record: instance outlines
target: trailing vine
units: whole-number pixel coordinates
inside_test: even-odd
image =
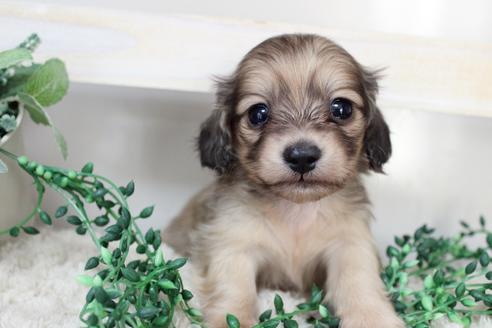
[[[85,263],[85,272],[76,279],[88,288],[85,304],[80,313],[80,320],[86,327],[174,327],[175,315],[179,309],[184,314],[190,323],[198,327],[205,327],[201,311],[190,304],[194,294],[184,286],[179,270],[188,262],[186,258],[165,259],[159,230],[151,228],[144,233],[137,224],[139,220],[145,220],[153,214],[154,206],[149,206],[136,213],[129,208],[127,199],[136,191],[134,181],[120,187],[107,178],[94,173],[94,164],[88,163],[79,171],[42,165],[23,156],[19,157],[1,148],[0,154],[16,162],[32,179],[38,195],[35,207],[30,214],[13,227],[0,232],[16,237],[23,233],[33,235],[40,231],[30,224],[36,217],[48,226],[55,220],[65,220],[74,227],[76,234],[89,235],[96,248],[95,253]],[[413,234],[395,238],[395,244],[387,248],[388,265],[384,267],[381,276],[396,310],[409,327],[420,328],[429,327],[430,322],[445,316],[454,322],[469,326],[474,315],[492,315],[492,273],[489,269],[492,232],[486,229],[485,219],[481,217],[478,229],[462,222],[463,231],[452,237],[435,236],[435,231],[424,225]],[[309,299],[292,310],[285,309],[282,298],[277,294],[274,299],[274,308],[262,312],[254,328],[297,327],[302,317],[307,317],[308,324],[314,327],[339,327],[339,321],[330,311],[329,305],[323,303],[324,295],[322,290],[314,286]],[[61,196],[63,203],[52,216],[42,209],[44,193],[50,188]],[[224,320],[230,328],[240,327],[240,323],[234,314],[227,314]],[[468,239],[482,237],[484,247],[472,248],[467,244]],[[89,206],[98,208],[98,214],[91,216],[87,210]],[[132,250],[138,255],[136,259],[130,260],[129,255]]]

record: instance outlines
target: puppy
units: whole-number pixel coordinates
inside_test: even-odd
[[[377,75],[364,68],[346,51],[328,39],[314,35],[283,35],[266,40],[251,50],[242,60],[232,75],[218,82],[216,108],[202,125],[198,143],[202,165],[218,172],[217,180],[194,197],[163,234],[163,239],[177,250],[187,255],[201,271],[202,282],[200,292],[206,321],[211,328],[226,327],[225,315],[230,312],[239,318],[243,327],[252,327],[258,315],[256,304],[258,289],[264,287],[308,291],[314,283],[326,290],[326,301],[332,305],[344,328],[393,328],[404,327],[388,299],[379,276],[380,264],[369,225],[372,216],[367,195],[358,175],[371,170],[382,173],[382,165],[390,158],[391,146],[388,127],[376,105]]]

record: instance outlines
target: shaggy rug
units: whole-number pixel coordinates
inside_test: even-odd
[[[23,327],[27,328],[36,327],[81,327],[78,319],[79,311],[83,305],[87,288],[78,284],[74,278],[82,272],[87,258],[94,254],[94,247],[88,238],[77,236],[70,230],[43,229],[40,235],[34,236],[25,236],[15,239],[4,238],[0,243],[0,328]],[[259,296],[260,309],[273,308],[274,291],[262,291]],[[291,294],[281,293],[287,309],[292,309],[302,300]],[[192,264],[184,267],[182,273],[185,284],[189,289],[193,290],[191,275],[193,268]],[[476,319],[472,327],[477,328],[492,327],[492,320],[483,317]],[[449,322],[444,318],[433,324],[432,328],[456,328],[461,326]],[[166,247],[165,254],[167,258],[175,257],[174,251]],[[188,327],[187,322],[182,317],[176,326],[180,327]]]

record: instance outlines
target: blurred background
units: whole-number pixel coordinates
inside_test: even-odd
[[[83,0],[30,1],[0,2],[0,25],[4,32],[0,41],[0,48],[12,48],[32,32],[38,33],[43,41],[36,53],[37,58],[59,57],[65,61],[72,82],[66,98],[49,111],[58,128],[63,132],[69,145],[69,159],[65,162],[61,159],[49,130],[25,121],[23,132],[25,154],[41,162],[79,168],[87,161],[93,161],[98,172],[122,184],[132,179],[136,181],[136,192],[131,203],[137,209],[155,203],[156,209],[153,218],[141,223],[146,226],[164,227],[177,213],[190,196],[213,179],[213,173],[201,168],[193,145],[200,123],[211,111],[213,104],[213,76],[228,74],[247,51],[265,38],[282,33],[296,32],[317,33],[331,38],[347,49],[364,65],[376,68],[386,67],[379,103],[392,130],[394,154],[386,168],[386,175],[365,176],[376,219],[373,228],[381,250],[391,242],[395,234],[409,233],[423,223],[437,227],[440,233],[450,234],[459,228],[459,220],[478,221],[479,214],[492,218],[492,22],[492,2],[487,0],[347,1],[318,0],[314,1],[251,1]],[[60,202],[56,197],[49,197],[48,209],[54,210]]]

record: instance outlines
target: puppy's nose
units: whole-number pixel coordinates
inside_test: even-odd
[[[320,159],[321,155],[321,150],[314,144],[302,141],[289,146],[284,150],[283,155],[285,161],[292,170],[301,174],[308,172],[314,169],[316,165],[316,162]]]

